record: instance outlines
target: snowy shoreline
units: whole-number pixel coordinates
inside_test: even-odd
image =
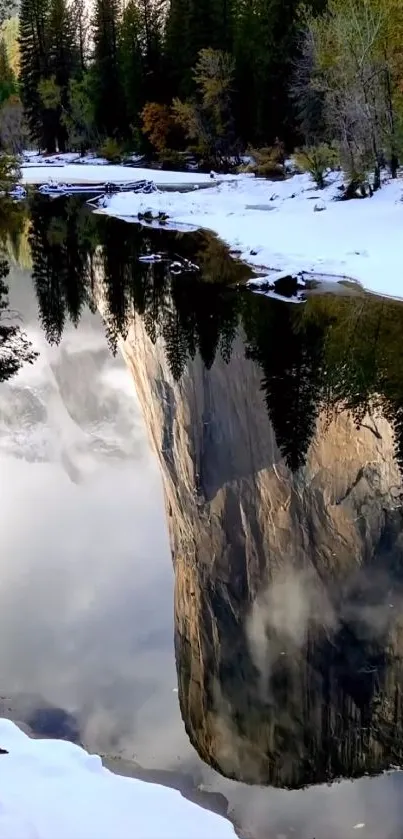
[[[1,807],[0,812],[0,839],[101,839],[224,839],[233,839],[236,835],[232,824],[226,819],[187,800],[176,790],[112,773],[102,765],[102,759],[67,741],[32,739],[9,720],[0,718],[0,746],[4,751],[0,756]]]
[[[331,175],[331,183],[323,190],[317,190],[309,175],[295,175],[284,181],[275,183],[243,176],[199,192],[185,193],[155,193],[147,196],[130,193],[113,195],[105,200],[105,205],[99,212],[135,221],[139,214],[151,213],[155,217],[160,213],[167,214],[169,227],[210,229],[222,239],[236,256],[266,275],[260,282],[273,281],[284,275],[313,275],[333,281],[353,280],[374,293],[403,298],[403,287],[396,270],[399,264],[400,241],[403,219],[403,178],[386,184],[372,198],[350,201],[336,201],[342,181],[341,173]]]
[[[134,222],[146,214],[156,219],[160,213],[167,217],[169,227],[180,230],[209,229],[220,237],[228,246],[231,252],[265,276],[261,282],[273,281],[284,275],[314,275],[325,281],[327,276],[332,282],[346,280],[356,281],[369,291],[397,298],[403,297],[403,287],[396,269],[399,264],[400,240],[403,218],[403,177],[385,183],[373,197],[360,200],[337,201],[343,182],[342,173],[330,173],[327,187],[319,191],[308,174],[295,174],[283,181],[273,182],[246,175],[228,176],[212,181],[209,176],[192,173],[171,172],[132,167],[68,163],[58,168],[53,165],[22,169],[24,184],[45,183],[49,179],[70,183],[145,179],[154,181],[157,187],[170,190],[143,195],[131,192],[119,193],[106,197],[99,212]]]

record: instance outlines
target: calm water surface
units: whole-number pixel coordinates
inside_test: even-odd
[[[227,286],[248,276],[213,237],[150,230],[89,214],[76,198],[58,202],[33,201],[29,215],[14,226],[8,245],[14,260],[1,298],[5,305],[0,328],[0,421],[2,569],[0,580],[0,711],[24,723],[37,735],[69,737],[102,754],[119,770],[171,784],[233,819],[242,836],[306,839],[399,839],[402,835],[403,696],[402,538],[401,475],[403,464],[403,306],[362,294],[354,297],[314,296],[298,307]]]

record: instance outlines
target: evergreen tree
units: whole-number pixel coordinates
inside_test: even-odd
[[[4,38],[0,38],[0,106],[12,95],[16,92],[16,80],[10,65],[8,57],[7,49]]]
[[[144,101],[154,101],[156,98],[159,102],[164,99],[164,89],[165,81],[162,72],[162,38],[163,20],[165,5],[165,0],[137,0],[143,35],[144,50],[143,63],[143,71]]]
[[[200,51],[208,48],[227,52],[231,51],[233,35],[233,7],[232,0],[170,0],[166,24],[166,58],[169,77],[174,90],[174,95],[189,95],[194,91],[193,69],[197,62]]]
[[[71,13],[75,35],[75,43],[78,53],[80,77],[87,67],[88,55],[88,41],[89,19],[88,11],[87,10],[85,0],[72,0],[71,9]]]
[[[22,0],[20,10],[20,33],[19,40],[21,60],[20,75],[21,96],[31,136],[37,143],[40,148],[45,148],[49,151],[55,151],[55,141],[49,121],[46,117],[44,108],[39,89],[41,81],[49,76],[47,33],[47,26],[49,11],[49,0]]]
[[[139,8],[135,0],[130,0],[123,11],[119,61],[125,101],[125,106],[129,128],[136,129],[139,125],[139,117],[145,101],[143,48],[144,44],[142,22]]]
[[[165,58],[167,70],[167,77],[171,96],[188,96],[192,89],[191,69],[195,61],[195,56],[191,48],[189,37],[189,26],[190,22],[189,13],[190,0],[170,0],[165,29]]]
[[[99,134],[110,137],[121,137],[127,129],[127,123],[124,111],[124,99],[119,62],[119,35],[121,19],[121,11],[120,0],[95,0],[95,7],[93,25],[94,52],[93,59],[95,119]]]
[[[48,54],[50,75],[60,93],[58,105],[55,117],[55,127],[58,149],[62,152],[66,150],[67,133],[65,116],[69,109],[69,87],[71,79],[78,72],[79,64],[79,54],[75,39],[74,25],[71,10],[68,6],[66,0],[50,0],[50,4],[48,28]]]
[[[238,91],[237,110],[238,130],[243,138],[262,144],[273,144],[277,136],[290,139],[290,104],[289,89],[293,66],[292,62],[296,51],[298,10],[301,0],[239,0],[236,7],[235,36],[234,50],[236,61],[236,87]]]
[[[20,45],[21,57],[20,78],[21,94],[31,136],[38,144],[39,148],[44,148],[49,152],[54,152],[57,148],[61,151],[65,151],[67,138],[66,123],[66,116],[69,106],[69,83],[79,66],[79,54],[75,42],[72,15],[66,0],[23,0],[20,11]]]

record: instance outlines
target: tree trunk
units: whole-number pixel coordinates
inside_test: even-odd
[[[380,189],[381,185],[381,172],[379,162],[377,161],[375,165],[373,190],[374,192]]]

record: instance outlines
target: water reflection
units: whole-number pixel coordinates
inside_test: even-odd
[[[44,337],[34,332],[39,361],[10,382],[0,410],[6,456],[7,496],[2,504],[4,533],[20,592],[21,577],[34,600],[21,627],[11,620],[13,581],[4,587],[2,611],[9,632],[0,654],[3,676],[16,692],[29,687],[76,716],[81,738],[111,755],[145,758],[155,749],[154,769],[185,768],[228,797],[239,821],[256,836],[267,836],[267,829],[305,839],[353,836],[361,805],[371,810],[372,826],[359,835],[396,839],[397,814],[392,816],[400,776],[324,790],[317,786],[301,797],[300,787],[376,773],[402,762],[402,559],[403,375],[400,362],[403,305],[369,296],[311,296],[303,307],[255,296],[233,284],[244,278],[244,268],[230,261],[220,242],[207,236],[186,237],[160,230],[145,230],[91,214],[75,199],[59,202],[33,201],[30,233],[33,285]],[[175,570],[175,649],[180,708],[189,740],[210,771],[197,763],[183,740],[176,713],[171,646],[171,588],[161,520],[154,524],[159,490],[150,463],[138,473],[134,468],[146,439],[130,418],[132,394],[119,397],[124,383],[106,346],[115,354],[118,343],[133,379],[149,436],[160,462]],[[29,532],[35,563],[26,571],[27,544],[9,523],[22,503],[29,511],[22,529]],[[37,464],[58,463],[58,471],[35,479],[24,472],[25,496],[16,457]],[[373,801],[388,800],[388,825],[373,814]],[[38,601],[50,604],[38,629]],[[141,258],[158,251],[166,256],[154,264]],[[260,791],[258,784],[296,791]],[[19,428],[26,421],[30,433],[22,439]],[[199,275],[188,267],[186,260],[199,263]],[[143,544],[133,565],[133,544]],[[225,778],[256,785],[250,790]],[[91,485],[91,494],[72,495]]]
[[[36,359],[36,354],[32,347],[32,345],[16,320],[16,314],[10,311],[8,294],[10,289],[5,281],[9,274],[9,263],[5,256],[0,254],[0,383],[5,381],[15,375],[20,369],[24,363],[31,363]]]
[[[133,311],[143,317],[147,333],[153,343],[162,335],[170,371],[175,381],[179,381],[189,363],[199,352],[207,370],[212,367],[217,351],[228,362],[239,326],[245,335],[245,354],[261,366],[261,385],[278,445],[288,465],[294,472],[304,465],[320,411],[349,410],[357,426],[379,407],[395,428],[396,454],[403,466],[403,375],[400,370],[398,349],[403,319],[403,306],[366,295],[351,297],[311,296],[307,306],[294,307],[229,288],[247,276],[244,267],[229,259],[225,248],[213,237],[204,234],[182,235],[156,229],[148,230],[91,214],[77,197],[51,202],[38,196],[32,201],[29,239],[32,257],[32,268],[41,321],[48,342],[58,344],[67,318],[76,326],[85,305],[95,312],[99,299],[98,278],[102,277],[105,328],[109,347],[115,354],[119,336],[125,338]],[[162,249],[168,258],[154,264],[141,260],[144,256]],[[185,270],[188,258],[200,266],[198,275]],[[182,259],[182,270],[177,274],[177,255]]]

